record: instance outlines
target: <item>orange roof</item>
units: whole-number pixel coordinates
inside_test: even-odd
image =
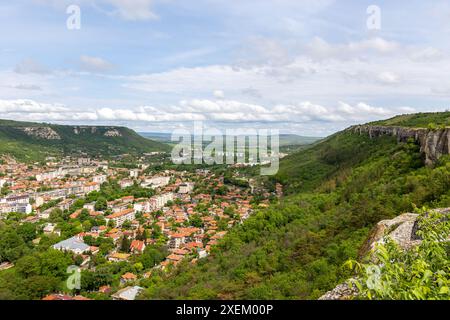
[[[175,254],[172,254],[170,255],[165,259],[175,261],[179,261],[183,259],[183,256]]]
[[[137,276],[132,273],[128,272],[124,274],[120,277],[123,279],[128,280],[133,280],[137,279]]]
[[[173,252],[174,254],[179,255],[187,255],[185,254],[189,253],[189,251],[184,249],[174,249]]]
[[[170,235],[172,238],[182,238],[186,236],[185,233],[174,233]]]
[[[135,209],[128,209],[121,211],[110,215],[105,218],[110,219],[112,219],[117,218],[122,216],[127,215],[135,211],[133,210]]]
[[[130,246],[131,251],[132,250],[134,249],[139,251],[143,251],[145,246],[145,245],[144,241],[137,240],[133,240]]]

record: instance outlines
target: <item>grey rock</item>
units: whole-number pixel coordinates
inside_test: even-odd
[[[399,142],[405,142],[412,137],[420,146],[420,152],[425,155],[425,165],[431,165],[437,161],[442,155],[450,154],[450,128],[433,130],[422,128],[410,128],[395,126],[381,126],[360,125],[356,126],[352,126],[346,130],[361,134],[368,134],[370,138],[375,138],[384,135],[395,136]]]

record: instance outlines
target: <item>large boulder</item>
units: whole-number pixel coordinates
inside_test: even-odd
[[[421,243],[421,239],[417,234],[418,227],[417,220],[418,214],[410,213],[405,213],[392,219],[380,221],[371,231],[367,239],[362,246],[359,252],[359,258],[361,259],[366,256],[374,248],[377,243],[383,243],[385,236],[388,236],[401,247],[404,249],[408,249]],[[355,287],[351,288],[345,283],[337,285],[333,290],[329,291],[319,298],[319,300],[350,300],[357,292]],[[433,210],[446,214],[450,214],[450,208],[445,208]]]

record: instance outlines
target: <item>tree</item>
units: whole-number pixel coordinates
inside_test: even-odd
[[[418,246],[405,250],[401,248],[387,236],[382,243],[377,245],[373,257],[374,263],[360,263],[353,261],[346,262],[348,266],[355,269],[357,278],[349,283],[357,287],[360,298],[376,299],[411,300],[439,299],[450,300],[450,261],[448,255],[449,246],[447,241],[450,235],[450,220],[441,213],[424,209],[419,211],[417,235],[423,239]]]
[[[131,228],[131,222],[129,220],[125,221],[122,225],[122,228],[124,229],[128,229],[127,230]]]
[[[86,232],[90,231],[92,227],[92,223],[88,220],[87,220],[82,223],[83,229]]]
[[[0,232],[0,261],[6,260],[12,262],[14,262],[26,253],[28,249],[24,241],[21,236],[12,230],[8,229]]]
[[[110,221],[109,219],[107,226],[110,228],[114,228],[116,225],[115,221],[111,219]]]
[[[64,253],[54,249],[48,249],[48,250],[40,254],[41,268],[41,273],[42,275],[58,277],[63,279],[67,274],[67,267],[73,263],[71,257]]]
[[[202,228],[204,224],[201,218],[198,214],[192,214],[189,219],[189,223],[193,226],[198,228]]]
[[[96,202],[95,205],[95,210],[98,211],[103,211],[107,209],[107,202],[106,198],[102,197],[99,197]]]
[[[58,208],[56,208],[52,210],[49,216],[49,218],[51,222],[55,222],[62,218],[63,214],[62,210]]]
[[[41,271],[41,265],[39,257],[37,255],[33,254],[34,255],[29,255],[21,257],[16,263],[16,269],[18,273],[25,277],[40,275]]]
[[[45,296],[49,294],[60,290],[60,280],[57,278],[49,276],[34,276],[27,279],[25,279],[21,289],[24,290],[26,295],[28,299],[40,299]]]
[[[145,269],[151,268],[155,266],[159,263],[163,261],[167,255],[167,248],[163,246],[149,245],[144,250],[143,254],[139,256],[138,261],[139,262],[143,265]]]
[[[127,253],[131,250],[130,249],[131,241],[127,238],[129,237],[123,236],[121,240],[120,251]]]
[[[27,243],[35,239],[36,235],[36,225],[32,223],[24,223],[20,225],[16,228],[16,230],[17,234]]]

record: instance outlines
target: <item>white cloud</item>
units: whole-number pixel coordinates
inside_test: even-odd
[[[16,73],[23,74],[47,74],[51,72],[47,67],[43,65],[39,62],[33,59],[29,58],[22,60],[21,62],[16,65],[14,70]]]
[[[40,86],[31,84],[18,84],[16,85],[11,85],[10,87],[15,89],[22,90],[29,90],[33,91],[35,90],[39,91],[43,89]]]
[[[18,99],[20,100],[0,100],[0,113],[46,113],[46,112],[50,113],[54,112],[58,113],[63,112],[68,112],[69,109],[60,104],[51,104],[39,103],[32,100]]]
[[[101,58],[84,55],[83,54],[80,58],[80,68],[85,71],[92,72],[105,72],[110,71],[113,67],[113,65],[107,61]]]
[[[382,83],[391,84],[395,84],[399,82],[399,76],[392,72],[386,71],[378,74],[378,78]]]
[[[336,59],[347,60],[357,58],[362,58],[368,55],[381,54],[388,54],[395,53],[401,46],[397,43],[392,41],[388,41],[382,38],[378,37],[368,39],[357,42],[350,42],[346,44],[332,44],[327,42],[319,37],[315,37],[309,44],[305,46],[306,53],[314,59]]]
[[[104,1],[116,7],[117,13],[119,16],[126,20],[143,20],[156,19],[159,17],[153,12],[152,8],[153,0],[132,0],[134,1],[126,0],[104,0]]]
[[[59,9],[65,9],[69,5],[73,4],[86,5],[90,5],[106,13],[116,15],[125,20],[130,20],[134,21],[139,20],[147,20],[156,19],[159,17],[153,12],[152,7],[155,0],[34,0],[35,2],[46,5],[50,5]],[[109,7],[113,7],[113,11],[108,11]]]
[[[213,93],[214,97],[218,99],[224,99],[225,97],[225,95],[223,91],[221,90],[215,90]]]
[[[230,100],[207,100],[195,99],[187,101],[182,101],[178,104],[163,107],[145,106],[127,109],[102,108],[95,110],[78,110],[59,104],[52,104],[40,103],[30,100],[0,100],[0,117],[5,117],[10,119],[40,121],[88,121],[127,122],[131,124],[138,122],[156,123],[161,122],[183,122],[196,121],[262,123],[287,123],[296,124],[314,122],[339,123],[344,124],[360,121],[367,121],[413,110],[403,107],[390,109],[375,107],[363,102],[352,105],[340,101],[336,106],[326,106],[306,101],[294,104],[279,104],[271,107]]]
[[[444,56],[443,52],[440,50],[432,47],[428,47],[424,49],[419,49],[411,54],[411,59],[415,61],[423,62],[427,62],[440,60],[445,57]]]

